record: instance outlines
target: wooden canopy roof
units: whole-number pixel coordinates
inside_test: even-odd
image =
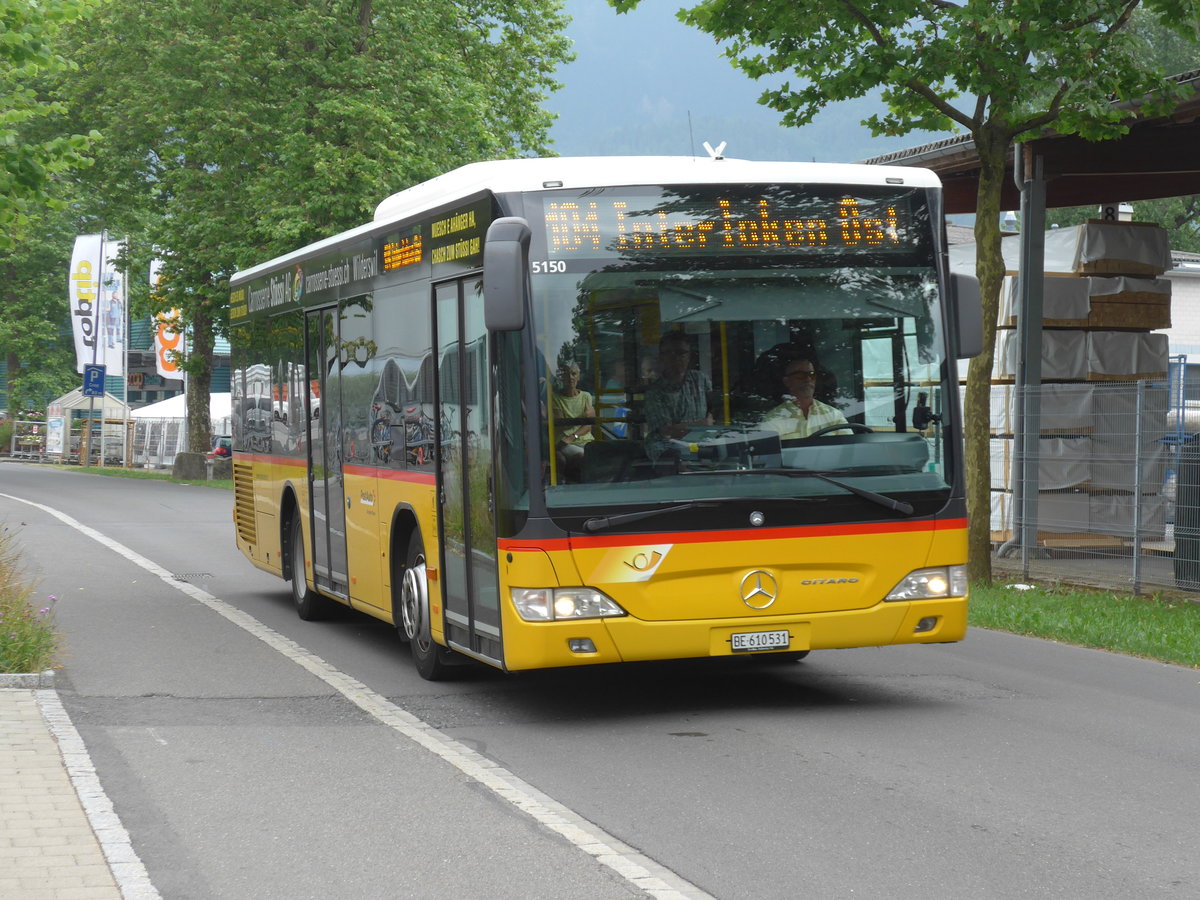
[[[1046,207],[1053,208],[1135,201],[1200,193],[1200,70],[1172,77],[1191,91],[1168,117],[1142,117],[1136,104],[1130,106],[1129,134],[1105,141],[1090,141],[1074,136],[1047,134],[1021,143],[1025,153],[1041,157],[1046,184]],[[968,135],[872,158],[866,163],[925,167],[937,173],[943,182],[947,214],[974,213],[980,165],[974,142]],[[1001,209],[1017,209],[1020,204],[1019,191],[1010,178],[1005,181]]]

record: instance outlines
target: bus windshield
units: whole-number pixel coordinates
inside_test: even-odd
[[[526,213],[534,232],[531,260],[542,486],[548,511],[571,530],[647,528],[659,510],[683,512],[671,521],[713,521],[712,507],[786,506],[786,521],[846,521],[934,514],[947,502],[952,481],[940,427],[943,401],[956,401],[955,386],[944,384],[946,352],[930,215],[923,190],[835,185],[770,187],[628,188],[526,195]]]

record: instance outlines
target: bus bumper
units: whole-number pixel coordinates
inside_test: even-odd
[[[945,599],[880,603],[868,609],[806,615],[695,621],[646,621],[627,616],[604,619],[531,623],[513,617],[505,622],[506,644],[505,668],[511,671],[540,668],[637,661],[745,655],[732,649],[733,634],[787,631],[790,644],[779,652],[920,643],[947,643],[963,639],[967,626],[967,597]]]

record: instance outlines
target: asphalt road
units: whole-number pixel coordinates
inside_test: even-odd
[[[418,678],[390,627],[348,611],[324,623],[296,619],[284,583],[253,568],[234,548],[228,492],[0,463],[0,522],[15,531],[67,638],[59,692],[154,883],[165,898],[616,897],[702,895],[724,898],[1200,897],[1200,856],[1194,852],[1200,749],[1200,671],[977,630],[957,645],[817,652],[801,663],[765,665],[746,660],[640,665],[506,676],[480,666],[455,682],[432,684]]]

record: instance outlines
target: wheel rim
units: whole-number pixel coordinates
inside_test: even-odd
[[[403,578],[401,605],[402,623],[406,637],[415,643],[422,652],[427,652],[432,644],[429,629],[425,627],[427,604],[427,588],[425,558],[421,556],[406,569]]]

